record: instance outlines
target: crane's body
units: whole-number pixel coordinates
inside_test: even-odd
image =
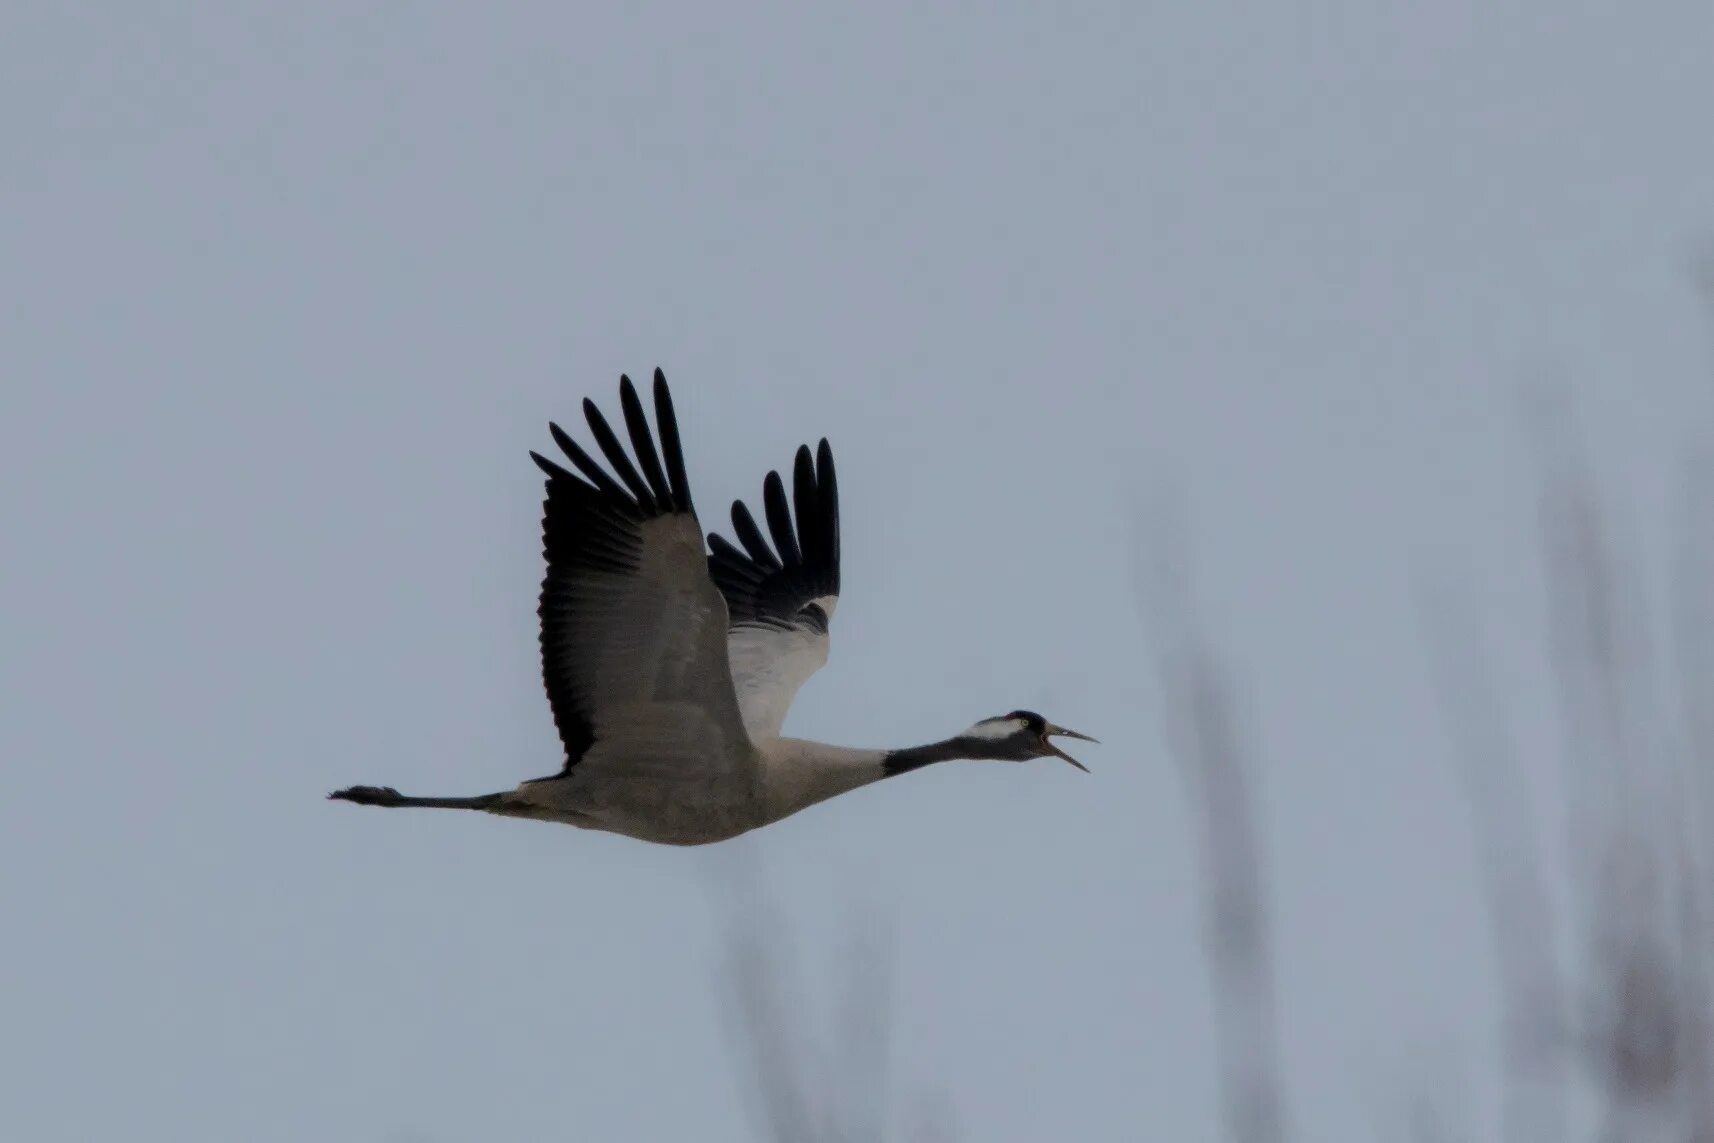
[[[560,772],[502,792],[471,797],[406,797],[390,787],[354,786],[329,796],[359,804],[471,809],[506,816],[561,822],[665,844],[696,845],[729,839],[852,789],[938,761],[960,758],[1016,761],[1052,755],[1084,768],[1047,739],[1050,734],[1088,739],[1025,710],[982,721],[951,739],[896,751],[853,749],[780,736],[785,714],[802,683],[825,663],[840,583],[837,480],[828,443],[796,453],[791,501],[776,471],[763,484],[771,547],[742,501],[733,504],[732,521],[740,546],[703,532],[692,506],[670,393],[658,369],[653,387],[660,452],[629,378],[621,378],[621,401],[636,465],[593,402],[583,402],[587,422],[614,475],[603,468],[555,424],[549,430],[579,474],[532,452],[548,479],[542,529],[547,566],[539,606],[544,683],[567,757]]]

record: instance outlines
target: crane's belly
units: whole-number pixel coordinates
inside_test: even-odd
[[[757,800],[721,781],[664,781],[612,780],[597,783],[582,779],[575,769],[570,775],[527,783],[506,795],[490,812],[510,816],[565,823],[662,844],[692,846],[727,840],[763,824]]]

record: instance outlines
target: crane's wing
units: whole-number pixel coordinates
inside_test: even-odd
[[[542,668],[547,694],[566,753],[565,772],[576,766],[622,769],[629,777],[705,777],[716,780],[753,757],[733,690],[726,646],[727,609],[706,568],[702,531],[694,513],[671,398],[662,372],[655,371],[654,401],[661,446],[659,455],[641,404],[629,378],[620,378],[624,421],[641,474],[593,402],[585,400],[583,413],[617,481],[555,424],[549,430],[581,476],[533,452],[531,456],[548,477],[542,525],[546,572],[540,598]]]
[[[743,550],[716,534],[709,534],[709,571],[726,601],[731,624],[727,642],[733,682],[746,728],[753,739],[777,736],[793,699],[804,682],[827,661],[830,625],[840,588],[840,544],[837,482],[830,446],[823,438],[813,460],[808,446],[800,446],[795,458],[790,505],[779,472],[770,471],[764,483],[764,513],[774,544],[771,548],[743,501],[733,502],[731,523]]]

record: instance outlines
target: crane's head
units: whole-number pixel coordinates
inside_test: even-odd
[[[981,757],[1020,761],[1041,757],[1054,756],[1087,773],[1089,769],[1049,740],[1054,736],[1097,742],[1093,737],[1050,723],[1042,715],[1026,710],[1015,710],[1006,715],[982,720],[970,728],[963,737],[980,743]]]

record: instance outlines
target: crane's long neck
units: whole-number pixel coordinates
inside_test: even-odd
[[[882,777],[889,777],[908,772],[936,762],[963,759],[975,759],[981,757],[980,744],[974,740],[956,737],[935,743],[885,752],[882,762]]]
[[[819,802],[879,780],[918,769],[935,762],[983,757],[979,740],[957,737],[926,745],[893,750],[853,749],[804,740],[784,738],[762,744],[760,749],[767,763],[768,804],[774,818],[782,817]]]

